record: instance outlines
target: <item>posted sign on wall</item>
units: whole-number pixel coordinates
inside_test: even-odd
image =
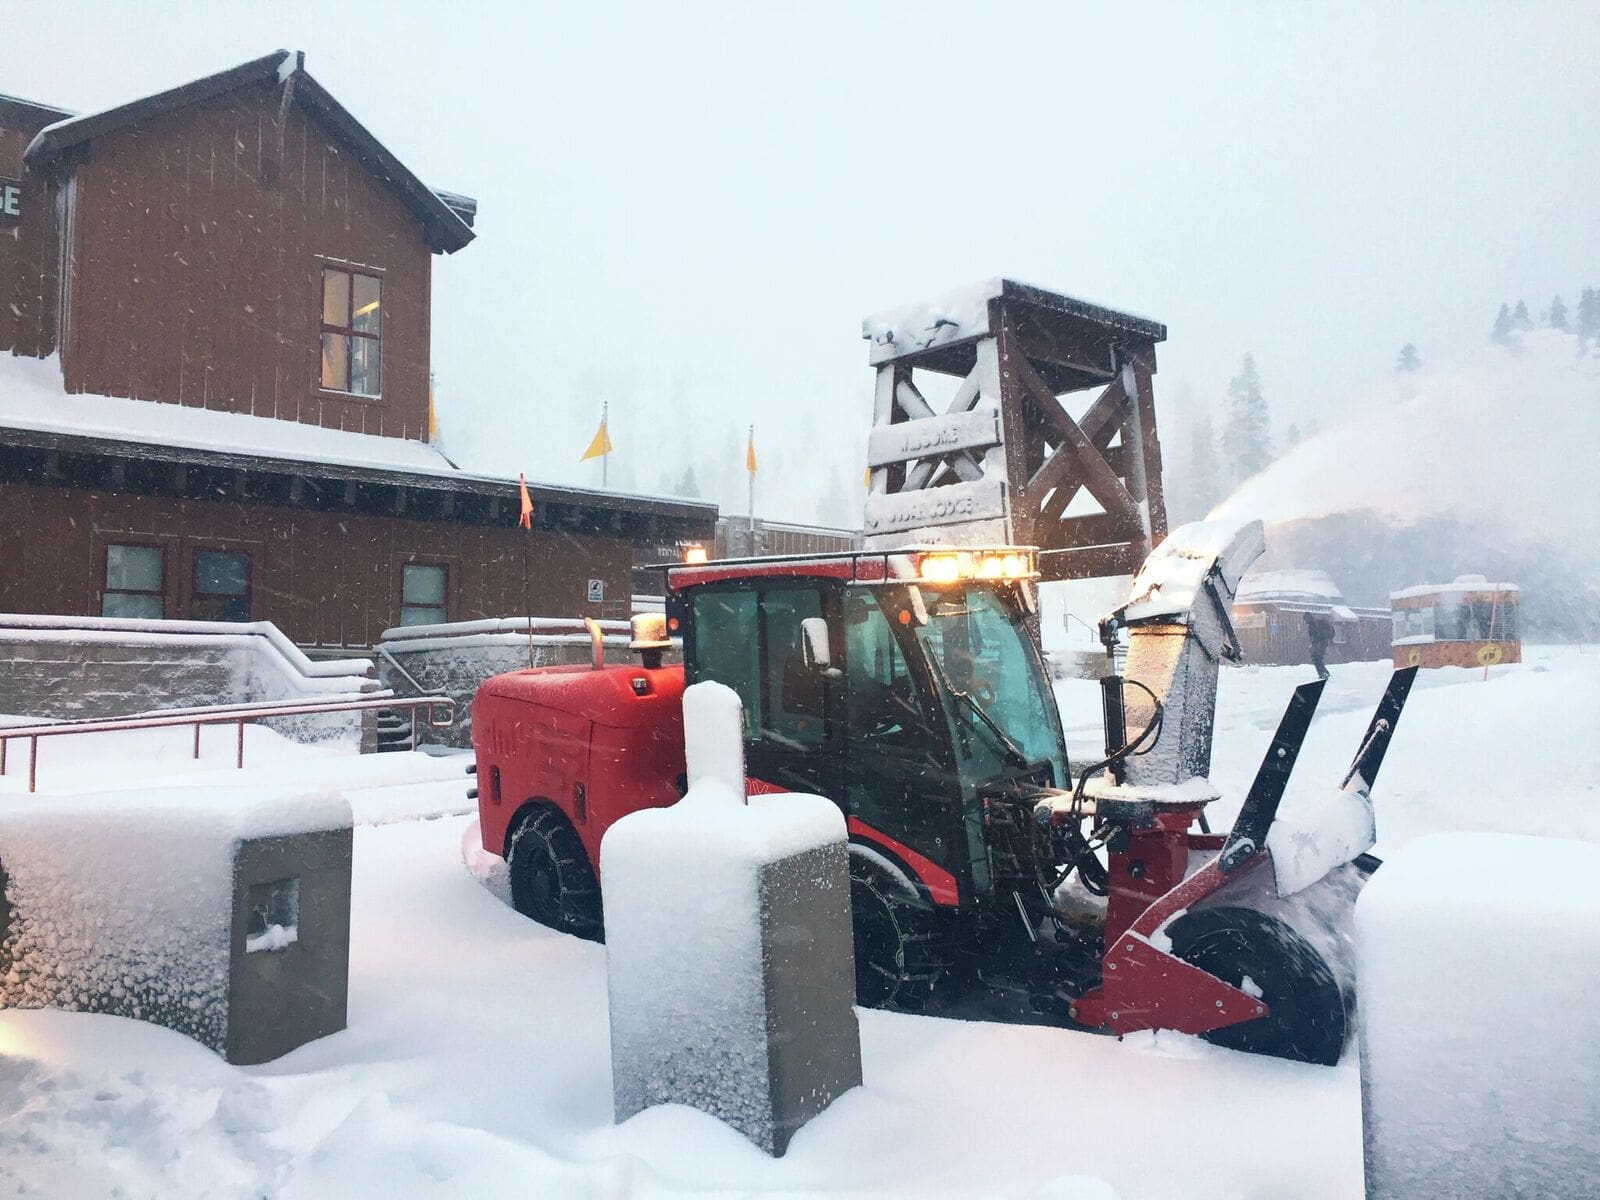
[[[22,197],[20,181],[0,178],[0,221],[14,222],[19,220],[21,215]]]

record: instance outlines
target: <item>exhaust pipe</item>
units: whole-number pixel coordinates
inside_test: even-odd
[[[602,669],[604,665],[604,654],[603,633],[599,624],[594,618],[584,617],[583,621],[591,639],[592,665],[593,669],[598,670]]]

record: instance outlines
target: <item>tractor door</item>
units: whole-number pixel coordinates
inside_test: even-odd
[[[837,629],[837,587],[808,580],[758,579],[699,589],[693,594],[685,656],[687,683],[713,679],[734,689],[743,701],[747,775],[784,790],[810,792],[843,802],[837,708],[840,702],[838,681],[806,664],[800,622],[821,616]]]
[[[961,864],[962,828],[962,789],[944,720],[921,663],[906,653],[910,640],[895,631],[908,604],[901,589],[850,587],[844,590],[842,613],[845,635],[845,714],[847,811],[880,835],[944,868],[955,881],[966,881],[969,873]]]

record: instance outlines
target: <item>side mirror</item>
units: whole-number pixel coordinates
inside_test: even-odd
[[[842,673],[831,666],[830,638],[826,620],[820,617],[802,618],[800,626],[804,663],[809,670],[832,678]]]

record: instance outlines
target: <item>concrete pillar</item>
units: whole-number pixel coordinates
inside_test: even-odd
[[[719,684],[701,683],[685,692],[685,732],[690,788],[678,805],[631,814],[608,830],[602,849],[615,1111],[619,1122],[654,1104],[685,1103],[719,1117],[773,1155],[782,1155],[795,1131],[861,1079],[859,1036],[854,1009],[854,971],[846,835],[841,811],[828,799],[803,795],[745,796],[740,706],[737,694]]]

